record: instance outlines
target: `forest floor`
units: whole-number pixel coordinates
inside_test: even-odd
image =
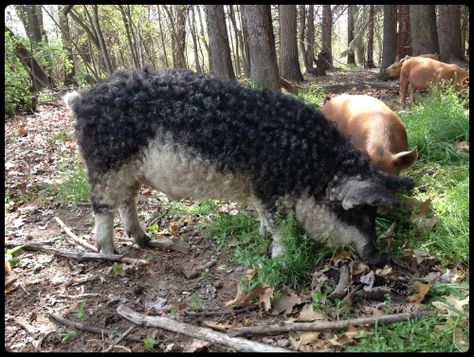
[[[123,304],[147,316],[169,317],[190,325],[226,331],[230,328],[255,325],[281,324],[286,321],[330,321],[343,318],[368,317],[411,312],[425,309],[423,302],[430,280],[439,279],[452,283],[461,273],[456,266],[444,267],[435,257],[421,255],[416,252],[407,252],[402,265],[390,265],[372,270],[350,252],[343,249],[319,263],[313,275],[304,288],[279,287],[281,297],[269,307],[260,293],[261,305],[248,299],[242,305],[251,305],[246,309],[234,310],[224,305],[236,296],[239,280],[245,276],[247,269],[231,260],[232,251],[224,248],[214,239],[205,237],[201,227],[209,222],[207,215],[192,213],[159,216],[170,208],[171,204],[164,195],[144,186],[140,192],[138,203],[139,218],[146,227],[155,222],[158,228],[154,235],[164,239],[184,237],[190,248],[188,253],[150,248],[138,248],[127,236],[117,217],[114,228],[115,242],[121,254],[147,262],[119,263],[57,256],[54,251],[34,251],[25,248],[14,254],[17,258],[10,275],[6,276],[5,297],[5,349],[15,352],[43,352],[156,351],[232,351],[236,349],[163,329],[136,325],[119,315],[117,307]],[[95,246],[93,233],[94,223],[92,211],[88,204],[60,201],[55,193],[64,178],[61,174],[69,162],[78,163],[78,149],[73,136],[74,119],[69,111],[63,107],[59,97],[47,104],[39,106],[36,113],[5,118],[5,242],[38,243],[43,247],[79,253],[86,250],[72,241],[54,218],[59,218],[73,233]],[[396,81],[382,82],[376,79],[377,70],[333,70],[322,78],[308,78],[303,86],[315,83],[323,86],[335,86],[327,94],[370,94],[383,100],[394,109],[398,110],[398,91]],[[286,332],[270,335],[256,335],[244,337],[270,346],[301,351],[340,351],[355,341],[364,327],[350,326],[346,329],[317,332]],[[351,269],[346,291],[365,293],[362,299],[355,299],[354,295],[341,299],[340,310],[332,304],[330,309],[316,309],[313,291],[324,283],[336,287],[344,264]],[[59,323],[51,317],[53,313],[72,322],[113,331],[113,336],[77,330]],[[247,209],[228,202],[219,206],[219,211],[232,214]],[[132,339],[115,342],[130,326]],[[416,283],[415,277],[426,277],[429,283]],[[368,82],[380,83],[382,87],[363,85]],[[387,293],[392,297],[389,306],[386,300]],[[350,309],[351,315],[342,312],[343,308]],[[189,206],[192,202],[182,201]]]

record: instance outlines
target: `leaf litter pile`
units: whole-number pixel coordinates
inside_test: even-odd
[[[121,254],[113,257],[102,257],[95,251],[93,213],[87,201],[76,203],[58,199],[58,191],[64,180],[64,165],[82,165],[73,135],[74,119],[57,98],[56,105],[39,106],[36,114],[6,118],[5,193],[5,232],[6,254],[13,268],[5,277],[5,347],[15,352],[81,351],[131,351],[182,352],[219,351],[341,351],[372,331],[369,327],[380,321],[391,322],[422,318],[436,313],[449,318],[453,307],[463,311],[469,300],[450,294],[442,301],[428,302],[431,288],[437,283],[454,284],[464,279],[465,272],[453,267],[445,267],[434,257],[424,252],[405,249],[401,257],[380,268],[371,268],[350,251],[342,248],[319,263],[305,286],[299,289],[262,284],[249,291],[242,288],[238,281],[252,278],[255,270],[232,262],[232,248],[224,250],[214,239],[205,238],[200,227],[208,223],[205,217],[195,213],[163,215],[171,205],[166,196],[149,188],[142,188],[138,200],[139,217],[145,227],[157,227],[152,234],[156,246],[138,249],[127,236],[117,217],[114,226],[115,242]],[[407,217],[421,232],[432,229],[437,222],[429,217],[430,199],[424,202],[409,199]],[[389,249],[393,243],[394,222],[379,238],[378,244]],[[227,201],[219,207],[219,211],[233,214],[246,208]],[[468,336],[457,330],[458,341],[467,343]]]

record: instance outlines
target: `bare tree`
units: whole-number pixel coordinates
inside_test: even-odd
[[[212,73],[218,78],[225,80],[235,80],[235,75],[233,70],[229,45],[227,30],[225,22],[225,17],[223,5],[205,5],[206,21],[208,30],[212,61],[213,65]]]
[[[439,48],[436,19],[435,5],[410,5],[410,21],[412,45],[412,52],[415,56],[420,54],[429,53],[439,53]]]
[[[97,4],[92,6],[93,12],[93,23],[96,36],[99,42],[100,49],[102,57],[105,63],[106,68],[109,75],[111,75],[114,71],[109,55],[107,47],[100,27],[99,20],[98,12],[98,8]]]
[[[397,5],[383,5],[384,16],[383,31],[383,49],[382,62],[380,67],[381,73],[389,66],[394,62],[396,55],[397,50],[396,47],[396,40],[397,18],[396,19],[397,11]]]
[[[66,53],[66,57],[69,64],[64,66],[65,75],[64,80],[64,85],[67,86],[75,83],[74,78],[76,71],[72,49],[72,44],[68,19],[64,12],[64,5],[58,5],[59,28],[60,28],[62,44],[64,49]]]
[[[159,4],[157,7],[158,23],[160,33],[161,45],[160,47],[162,48],[164,61],[163,62],[166,68],[170,67],[169,65],[168,56],[166,51],[166,47],[165,42],[164,35],[162,27],[162,23],[160,7]]]
[[[299,25],[299,47],[302,54],[305,67],[307,73],[315,74],[315,69],[313,65],[315,59],[314,54],[314,44],[315,40],[314,31],[314,5],[309,5],[308,16],[306,16],[306,10],[305,5],[299,5],[299,14],[300,18]],[[308,26],[306,26],[306,17],[308,17]]]
[[[456,62],[464,59],[462,46],[461,31],[461,11],[459,3],[458,5],[438,5],[438,32],[440,51],[440,59],[445,62]]]
[[[171,26],[173,37],[172,35],[173,53],[173,64],[174,68],[187,68],[185,56],[186,40],[186,31],[185,27],[188,8],[191,5],[171,5],[170,7],[163,5],[163,7],[168,15]]]
[[[136,68],[139,68],[140,66],[137,49],[134,43],[133,29],[132,29],[130,9],[130,5],[118,5],[121,14],[125,29],[126,33],[127,40],[129,47],[131,56],[134,64]]]
[[[303,79],[299,64],[296,34],[297,20],[297,10],[296,5],[279,5],[280,35],[280,60],[279,64],[280,74],[283,78],[295,81],[302,81]]]
[[[397,41],[397,54],[401,59],[406,55],[411,55],[412,53],[411,37],[410,22],[410,11],[409,9],[410,5],[397,5],[397,20],[398,24]]]
[[[375,67],[373,59],[373,55],[374,33],[374,18],[375,12],[374,5],[370,3],[369,8],[369,18],[367,26],[368,28],[367,52],[367,60],[365,64],[366,69],[367,68],[373,68]]]
[[[250,65],[249,44],[247,26],[245,22],[245,18],[243,14],[243,11],[242,4],[239,8],[239,12],[241,25],[242,29],[242,38],[243,36],[242,47],[243,61],[244,73],[246,77],[250,77]]]
[[[15,9],[23,24],[27,35],[31,42],[35,44],[38,44],[46,40],[46,33],[43,26],[42,5],[15,5]]]
[[[355,6],[357,5],[348,5],[348,21],[347,19],[348,25],[348,49],[347,60],[347,64],[355,64],[355,56],[353,48],[354,32],[354,18]]]
[[[196,69],[197,73],[202,73],[202,69],[200,65],[198,50],[199,44],[198,46],[197,32],[195,24],[195,19],[194,6],[190,6],[191,11],[190,12],[191,16],[188,17],[189,21],[191,35],[193,42],[193,46],[194,54]]]
[[[243,50],[242,41],[242,35],[240,30],[237,26],[237,20],[236,22],[235,12],[231,3],[229,6],[228,4],[230,22],[233,28],[233,32],[235,36],[235,40],[236,48],[235,50],[236,54],[236,59],[235,64],[236,62],[235,70],[236,68],[236,73],[238,76],[241,72],[241,63],[240,54]]]
[[[247,28],[249,45],[250,65],[250,77],[256,86],[266,88],[276,92],[280,92],[280,79],[278,69],[275,46],[275,40],[272,27],[272,23],[270,5],[242,5],[243,10],[243,14]]]
[[[323,5],[322,34],[322,45],[321,56],[326,60],[327,64],[326,68],[332,68],[333,64],[332,53],[332,16],[331,5]]]

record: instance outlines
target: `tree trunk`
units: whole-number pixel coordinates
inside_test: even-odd
[[[348,47],[347,64],[355,64],[355,56],[352,42],[354,38],[354,16],[355,6],[357,5],[348,5],[348,40],[347,45]]]
[[[118,7],[121,13],[125,29],[127,40],[129,47],[132,59],[135,67],[138,68],[140,67],[137,53],[132,39],[131,32],[131,24],[129,21],[129,17],[127,17],[124,7],[130,5],[118,5]]]
[[[243,63],[244,73],[247,78],[250,78],[250,64],[249,43],[248,36],[247,27],[243,13],[243,12],[242,4],[239,8],[239,14],[241,23],[242,33],[243,38],[242,45]]]
[[[440,59],[444,62],[450,63],[460,61],[464,59],[462,46],[461,31],[461,18],[460,5],[438,5],[438,32],[440,52]]]
[[[468,47],[466,51],[466,42],[468,45],[469,41],[469,9],[467,6],[463,5],[461,7],[461,27],[462,47],[462,51],[463,57],[467,55],[468,56],[469,56],[468,51]]]
[[[306,39],[307,45],[305,53],[306,59],[311,69],[311,72],[314,73],[315,71],[313,65],[315,61],[315,38],[314,15],[314,5],[309,5],[307,16],[307,33]],[[308,72],[308,67],[307,70]]]
[[[186,42],[186,34],[185,27],[187,11],[187,5],[174,5],[177,6],[176,11],[176,35],[175,60],[176,58],[175,68],[187,68],[185,56]]]
[[[251,79],[256,86],[262,88],[266,88],[276,92],[280,92],[280,79],[277,62],[275,46],[275,40],[273,32],[270,5],[242,5],[243,10],[243,14],[247,28],[249,44],[250,66],[250,75]]]
[[[225,80],[235,80],[235,75],[233,70],[226,25],[223,5],[205,5],[206,21],[208,30],[213,68],[212,73],[218,78]]]
[[[207,52],[207,56],[209,63],[209,72],[212,72],[213,65],[212,64],[211,50],[209,44],[205,39],[206,37],[204,33],[204,28],[201,13],[201,8],[205,5],[199,5],[197,9],[199,21],[201,31],[201,37],[202,39]]]
[[[439,48],[436,19],[435,5],[410,5],[410,21],[412,45],[412,54],[415,56],[427,53],[439,53]]]
[[[98,7],[97,5],[93,5],[93,22],[97,38],[99,42],[101,52],[108,74],[111,75],[114,71],[104,39],[100,28],[98,14]]]
[[[297,20],[297,10],[296,5],[279,5],[280,33],[280,59],[279,68],[281,77],[290,80],[299,82],[303,80],[299,64],[296,34]]]
[[[70,64],[64,66],[65,75],[64,80],[64,85],[67,86],[71,85],[75,83],[74,77],[76,72],[72,50],[72,45],[68,20],[67,16],[64,13],[64,5],[58,5],[59,27],[60,27],[62,44],[64,49],[66,53],[67,60]]]
[[[166,68],[167,68],[171,67],[169,65],[168,56],[166,51],[166,47],[164,39],[164,35],[162,27],[161,13],[159,4],[157,7],[158,23],[159,27],[161,43],[161,47],[163,51],[164,60],[164,64]]]
[[[397,54],[400,59],[407,55],[412,56],[411,26],[410,28],[410,5],[397,5],[398,10],[397,19],[398,23],[397,46]]]
[[[397,5],[383,5],[384,16],[383,29],[383,49],[382,62],[380,68],[380,74],[389,66],[393,63],[396,57],[397,47],[396,38],[397,20],[396,16],[397,12]]]
[[[373,68],[375,67],[373,59],[373,55],[374,33],[374,16],[375,12],[373,3],[369,6],[369,12],[368,31],[367,52],[367,60],[365,64],[365,68]]]
[[[323,5],[322,17],[322,46],[321,55],[326,61],[327,66],[326,69],[329,69],[333,67],[332,50],[332,16],[331,5]]]
[[[5,32],[7,32],[16,39],[15,44],[15,52],[17,56],[23,65],[27,70],[31,76],[33,81],[33,91],[38,92],[45,88],[52,88],[52,81],[48,75],[42,67],[36,60],[28,49],[20,42],[15,34],[5,25]]]
[[[38,44],[46,40],[46,35],[43,24],[42,10],[41,5],[15,5],[15,9],[23,24],[27,35],[31,42],[35,44]]]
[[[232,3],[229,5],[229,15],[235,36],[236,50],[236,75],[240,75],[241,71],[241,56],[240,54],[242,50],[242,40],[241,33],[237,26],[237,22],[235,18],[235,14]],[[243,58],[243,53],[242,56]]]
[[[191,6],[191,13],[189,18],[189,22],[194,49],[194,55],[196,68],[196,72],[198,73],[202,73],[202,69],[200,65],[199,55],[198,52],[198,46],[199,48],[197,37],[197,31],[195,25],[196,21],[195,20],[194,6]]]

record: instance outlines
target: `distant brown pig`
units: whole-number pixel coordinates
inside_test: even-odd
[[[425,89],[431,84],[438,83],[444,80],[455,80],[455,91],[461,91],[469,82],[469,72],[454,64],[448,64],[428,58],[414,57],[403,61],[400,74],[400,102],[403,108],[405,104],[407,89],[409,92],[409,100],[412,105],[415,91]]]
[[[398,54],[395,59],[395,62],[385,69],[384,74],[386,76],[391,79],[395,79],[400,77],[400,72],[402,64],[405,60],[412,58],[414,58],[410,56],[406,56],[400,60]],[[435,60],[439,60],[439,55],[437,54],[423,54],[416,57],[419,57],[430,58]]]
[[[379,169],[391,174],[399,174],[400,171],[413,165],[417,158],[417,147],[408,152],[407,134],[399,116],[380,100],[366,95],[341,95],[333,98],[327,98],[321,110],[328,120],[335,122],[337,129],[351,140],[352,144],[359,150],[367,152],[371,160]]]

